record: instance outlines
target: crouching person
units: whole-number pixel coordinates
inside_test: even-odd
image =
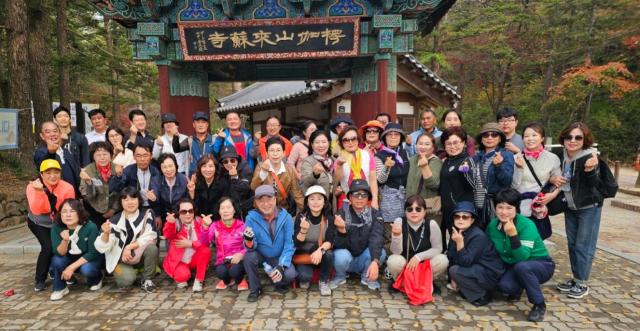
[[[405,217],[402,219],[398,218],[393,223],[390,249],[392,253],[387,262],[388,270],[394,280],[406,267],[410,272],[414,272],[419,265],[424,261],[429,260],[432,274],[430,275],[433,283],[433,293],[440,294],[440,288],[434,283],[436,276],[444,272],[448,265],[448,258],[443,254],[443,245],[441,235],[441,231],[436,221],[424,219],[427,211],[425,199],[416,194],[409,197],[404,204]]]
[[[218,214],[221,218],[212,224],[210,219],[206,218],[203,219],[202,233],[201,240],[206,241],[208,247],[211,241],[215,241],[216,251],[216,257],[215,268],[216,276],[221,279],[216,286],[216,290],[223,290],[238,283],[237,291],[244,291],[248,289],[248,284],[244,277],[245,271],[242,263],[245,253],[245,249],[243,245],[243,234],[245,226],[241,219],[237,216],[240,211],[234,204],[233,200],[229,197],[222,197],[218,204]]]
[[[131,287],[137,278],[137,270],[143,267],[142,289],[149,293],[155,292],[156,286],[152,280],[155,274],[159,258],[156,243],[157,234],[154,229],[154,218],[150,210],[140,209],[142,199],[138,191],[133,187],[126,187],[120,192],[119,201],[123,210],[112,217],[101,226],[102,234],[95,240],[95,247],[98,252],[105,254],[107,272],[113,273],[116,284],[121,288]]]
[[[207,215],[200,218],[195,217],[194,203],[189,198],[183,198],[176,203],[178,215],[177,220],[174,213],[167,213],[166,221],[163,230],[163,234],[168,242],[169,246],[167,254],[163,262],[163,268],[170,277],[175,280],[178,288],[186,288],[191,277],[191,271],[195,270],[195,279],[193,283],[193,292],[201,292],[203,289],[203,285],[207,268],[211,257],[211,252],[207,241],[200,239],[201,237],[203,222],[207,222],[211,223],[211,215]]]
[[[296,270],[292,263],[292,257],[295,250],[293,239],[293,221],[291,215],[285,210],[276,206],[276,193],[272,185],[261,185],[255,189],[255,202],[258,210],[251,210],[247,215],[244,234],[245,244],[247,251],[243,262],[249,281],[250,293],[247,300],[251,302],[257,301],[261,293],[261,286],[258,274],[259,268],[263,267],[273,282],[277,292],[284,293],[288,290],[288,284],[296,278]]]
[[[377,290],[381,287],[378,279],[380,266],[384,262],[386,254],[383,248],[383,219],[378,210],[369,206],[372,198],[372,194],[369,186],[365,180],[357,179],[352,181],[347,196],[350,203],[344,203],[335,219],[336,235],[334,239],[334,257],[335,277],[330,283],[330,288],[334,289],[341,285],[346,283],[346,272],[360,273],[362,284],[373,290]]]
[[[104,262],[104,257],[97,252],[93,244],[98,236],[99,231],[96,225],[88,220],[88,214],[85,210],[81,201],[73,199],[67,199],[62,204],[56,216],[51,232],[51,238],[54,254],[51,265],[53,276],[53,292],[50,297],[52,301],[61,300],[69,291],[67,285],[73,278],[74,273],[78,272],[85,277],[91,291],[98,291],[102,286],[102,276],[101,268]]]
[[[475,222],[478,217],[473,202],[462,201],[457,203],[453,211],[454,226],[447,250],[447,255],[450,264],[448,270],[451,282],[447,287],[458,293],[474,306],[483,306],[491,302],[493,292],[496,288],[499,278],[504,272],[503,263],[486,233],[477,226]]]
[[[518,301],[524,289],[533,308],[528,315],[528,321],[538,322],[542,321],[546,312],[546,306],[543,294],[540,286],[551,278],[555,269],[555,263],[550,257],[533,221],[519,214],[520,195],[517,190],[509,188],[499,191],[494,199],[496,210],[496,217],[492,220],[487,228],[487,232],[499,255],[506,265],[506,271],[501,277],[498,283],[498,288],[507,295],[509,301]]]
[[[320,274],[319,285],[320,295],[327,296],[331,295],[331,290],[328,283],[331,270],[334,264],[333,253],[331,250],[335,232],[334,220],[332,215],[327,193],[322,186],[315,185],[308,188],[305,194],[304,207],[302,213],[297,216],[294,225],[296,252],[293,259],[297,271],[300,288],[304,289],[308,289],[315,270],[319,270]]]

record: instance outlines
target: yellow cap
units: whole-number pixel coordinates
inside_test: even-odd
[[[47,170],[54,168],[60,170],[61,170],[61,167],[58,161],[53,159],[46,159],[42,161],[40,165],[40,171],[41,173]]]

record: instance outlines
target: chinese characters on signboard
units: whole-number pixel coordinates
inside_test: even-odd
[[[267,59],[286,59],[357,56],[359,33],[359,23],[358,18],[322,18],[320,19],[252,20],[248,21],[224,21],[208,23],[183,24],[179,26],[184,57],[187,60],[244,60]]]

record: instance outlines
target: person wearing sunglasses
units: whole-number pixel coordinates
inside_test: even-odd
[[[248,163],[242,159],[233,146],[224,146],[219,153],[217,174],[218,174],[217,182],[222,189],[222,196],[226,196],[230,197],[237,203],[239,203],[238,212],[242,219],[253,206],[253,192],[250,185],[252,177],[252,171]]]
[[[334,240],[334,260],[335,276],[329,285],[332,290],[346,283],[346,272],[352,272],[361,274],[361,284],[372,290],[377,290],[381,287],[378,280],[380,267],[384,262],[386,253],[383,247],[384,243],[383,234],[384,230],[382,217],[377,209],[369,206],[372,196],[368,183],[363,179],[354,179],[347,194],[348,203],[344,203],[333,221],[337,231]]]
[[[331,153],[331,149],[330,145],[331,141],[330,134],[325,131],[318,130],[311,134],[309,140],[310,144],[308,153],[310,155],[304,159],[300,167],[301,179],[300,188],[303,193],[310,187],[317,185],[321,186],[329,196],[329,201],[331,201],[333,184],[333,170],[334,160]]]
[[[348,192],[353,180],[362,179],[367,182],[370,189],[371,196],[371,207],[378,210],[378,188],[375,157],[366,150],[359,148],[360,139],[357,127],[353,126],[348,126],[339,134],[339,145],[341,149],[340,155],[336,160],[335,164],[334,177],[335,182],[340,184],[336,191],[337,208],[341,208],[345,196]]]
[[[376,120],[371,120],[364,125],[360,127],[360,136],[364,138],[364,142],[359,147],[370,152],[374,155],[384,146],[381,140],[381,136],[384,130],[385,126],[380,122]]]
[[[478,152],[473,158],[475,163],[479,168],[478,174],[482,185],[482,189],[485,196],[483,200],[479,194],[476,195],[476,205],[479,213],[478,226],[484,229],[486,225],[495,215],[493,203],[493,198],[500,189],[511,187],[514,169],[514,158],[513,153],[505,148],[506,138],[498,123],[486,123],[481,129],[476,139],[478,142]],[[481,188],[477,187],[476,192]]]
[[[492,219],[487,228],[487,234],[505,265],[505,271],[500,278],[497,286],[500,291],[508,295],[507,301],[519,302],[523,291],[525,290],[529,301],[533,306],[526,319],[533,322],[543,321],[546,310],[546,305],[541,285],[551,279],[555,270],[555,264],[549,255],[535,225],[532,220],[519,214],[520,198],[520,193],[512,188],[499,190],[494,199],[496,210],[496,217]]]
[[[449,261],[448,273],[451,281],[446,287],[453,291],[457,292],[469,302],[475,306],[484,306],[492,301],[492,293],[496,288],[499,278],[505,272],[503,263],[486,233],[475,225],[477,215],[474,204],[468,201],[457,202],[454,212],[454,225],[451,238],[447,250],[447,257]]]
[[[595,139],[587,125],[581,122],[573,122],[562,130],[559,137],[564,147],[562,166],[562,176],[552,177],[551,181],[563,191],[567,201],[568,208],[565,212],[565,227],[571,267],[573,278],[557,285],[557,289],[571,298],[576,299],[582,298],[590,292],[587,283],[590,275],[598,237],[603,201],[602,195],[594,188],[599,181],[599,163],[603,161],[598,158],[596,149],[592,147]]]
[[[404,204],[404,217],[396,219],[392,225],[391,244],[390,249],[392,253],[387,262],[387,266],[392,278],[397,279],[398,275],[406,269],[409,272],[416,272],[420,264],[429,259],[432,273],[431,277],[433,285],[433,293],[440,294],[440,289],[435,283],[435,278],[446,270],[448,265],[448,259],[443,253],[443,243],[441,237],[441,231],[436,221],[426,219],[426,204],[424,198],[418,195],[413,195],[408,198]]]
[[[182,198],[176,204],[178,217],[176,220],[176,213],[167,213],[166,220],[163,230],[163,234],[167,241],[168,245],[168,250],[162,265],[164,270],[176,283],[178,289],[183,289],[187,287],[192,274],[192,270],[195,270],[195,277],[192,288],[193,292],[201,292],[203,289],[203,285],[211,254],[209,246],[209,241],[202,239],[203,228],[203,223],[207,224],[211,224],[212,214],[195,217],[195,207],[193,201],[188,198]]]
[[[117,286],[125,289],[131,287],[137,279],[138,270],[143,268],[142,277],[142,290],[148,293],[155,292],[157,288],[152,279],[155,275],[159,259],[159,251],[156,245],[157,234],[155,230],[154,219],[151,210],[142,208],[142,198],[139,191],[134,187],[126,187],[120,193],[118,201],[122,207],[122,211],[117,213],[101,226],[101,232],[94,244],[97,251],[105,255],[106,265],[106,271],[113,274]]]

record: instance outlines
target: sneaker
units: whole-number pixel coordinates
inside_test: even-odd
[[[227,285],[225,284],[223,280],[221,280],[217,283],[216,288],[216,290],[223,290],[227,289]]]
[[[319,288],[321,296],[330,296],[332,292],[328,282],[319,281]]]
[[[392,278],[392,276],[387,266],[384,270],[383,274],[383,278],[387,280],[391,280]]]
[[[149,280],[145,280],[141,287],[142,289],[143,290],[148,293],[153,293],[155,292],[157,288],[155,284],[154,284],[152,280],[148,279]]]
[[[77,280],[75,277],[76,276],[72,276],[69,280],[66,281],[66,284],[70,286],[70,285],[74,285],[77,284],[78,281]]]
[[[37,282],[34,288],[35,293],[36,292],[39,292],[45,290],[46,287],[45,282]]]
[[[257,302],[261,294],[261,290],[256,291],[258,292],[253,292],[248,295],[247,300],[249,302]]]
[[[100,282],[92,286],[90,286],[90,291],[97,291],[101,289],[103,284],[101,279]]]
[[[310,282],[300,282],[299,284],[299,288],[306,290],[309,289],[310,285]]]
[[[361,284],[366,286],[371,290],[379,290],[380,288],[381,287],[379,282],[377,281],[369,281],[366,279],[362,279],[361,282]]]
[[[56,301],[60,300],[66,295],[69,293],[69,290],[66,286],[65,288],[59,291],[53,291],[50,297],[51,302],[52,301]]]
[[[202,292],[203,290],[203,286],[202,282],[196,279],[193,284],[192,291],[195,292]]]
[[[334,290],[335,289],[340,286],[346,284],[346,279],[342,278],[334,278],[329,284],[330,289]]]
[[[572,279],[562,283],[558,283],[556,287],[556,289],[562,293],[568,293],[576,284],[576,282]]]
[[[452,283],[447,283],[446,286],[446,288],[454,292],[458,292],[459,290],[456,285],[455,285]]]
[[[529,314],[527,319],[532,322],[540,322],[544,320],[544,316],[546,312],[546,307],[545,303],[540,303],[542,304],[535,304]]]
[[[576,299],[580,299],[587,295],[589,292],[589,290],[588,286],[584,285],[580,285],[576,284],[576,285],[572,287],[567,295],[570,298]]]
[[[245,291],[249,289],[249,287],[248,283],[244,278],[239,284],[237,288],[238,291]]]
[[[183,289],[187,287],[188,285],[188,283],[186,282],[179,282],[175,284],[178,289]]]

